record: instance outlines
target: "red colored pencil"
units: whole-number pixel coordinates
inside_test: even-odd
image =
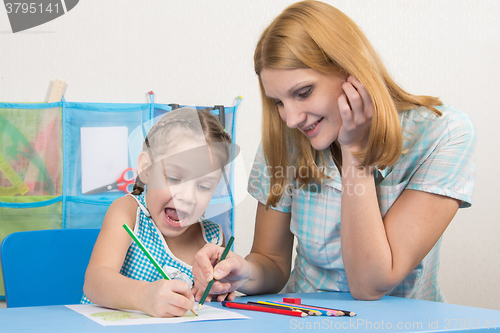
[[[284,310],[267,307],[242,303],[228,301],[224,301],[220,303],[225,307],[233,308],[238,309],[256,311],[265,312],[277,314],[293,316],[300,317],[304,317],[308,316],[307,314],[302,312],[282,309]]]

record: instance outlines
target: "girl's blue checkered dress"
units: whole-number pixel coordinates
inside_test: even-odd
[[[137,210],[136,224],[134,230],[135,234],[172,279],[182,280],[192,285],[193,281],[192,267],[174,256],[168,247],[163,236],[152,219],[149,216],[145,201],[145,191],[141,195],[137,196],[130,195],[137,201],[139,206]],[[151,263],[138,246],[132,240],[128,250],[122,267],[120,273],[125,276],[133,279],[151,282],[162,279],[161,275]],[[223,236],[222,229],[219,225],[207,220],[202,220],[200,223],[204,239],[208,243],[212,243],[218,245],[222,245]],[[80,303],[87,304],[91,303],[84,294]]]

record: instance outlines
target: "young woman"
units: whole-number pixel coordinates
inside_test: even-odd
[[[221,253],[219,248],[207,245],[197,255],[193,270],[196,284],[202,291],[212,277],[220,281],[213,284],[211,293],[224,293],[235,290],[248,294],[285,292],[349,291],[356,299],[375,300],[387,294],[391,295],[438,301],[444,300],[437,279],[441,236],[459,208],[471,206],[475,177],[474,148],[475,132],[471,121],[465,114],[433,97],[412,95],[403,90],[390,77],[370,43],[354,22],[336,8],[318,1],[302,1],[287,7],[263,33],[257,45],[254,58],[256,72],[259,78],[263,105],[262,145],[257,154],[250,177],[248,190],[258,201],[254,241],[251,253],[244,259],[232,253],[213,268],[209,261]],[[298,242],[294,270],[290,273],[294,236]]]

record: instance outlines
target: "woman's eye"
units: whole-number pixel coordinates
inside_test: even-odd
[[[302,99],[307,97],[311,94],[312,90],[312,87],[308,86],[310,87],[306,87],[298,91],[297,96]]]

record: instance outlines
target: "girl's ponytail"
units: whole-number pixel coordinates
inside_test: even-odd
[[[139,176],[137,176],[135,182],[133,189],[131,193],[133,195],[137,195],[135,196],[141,195],[144,190],[144,186],[145,184],[141,181]]]

